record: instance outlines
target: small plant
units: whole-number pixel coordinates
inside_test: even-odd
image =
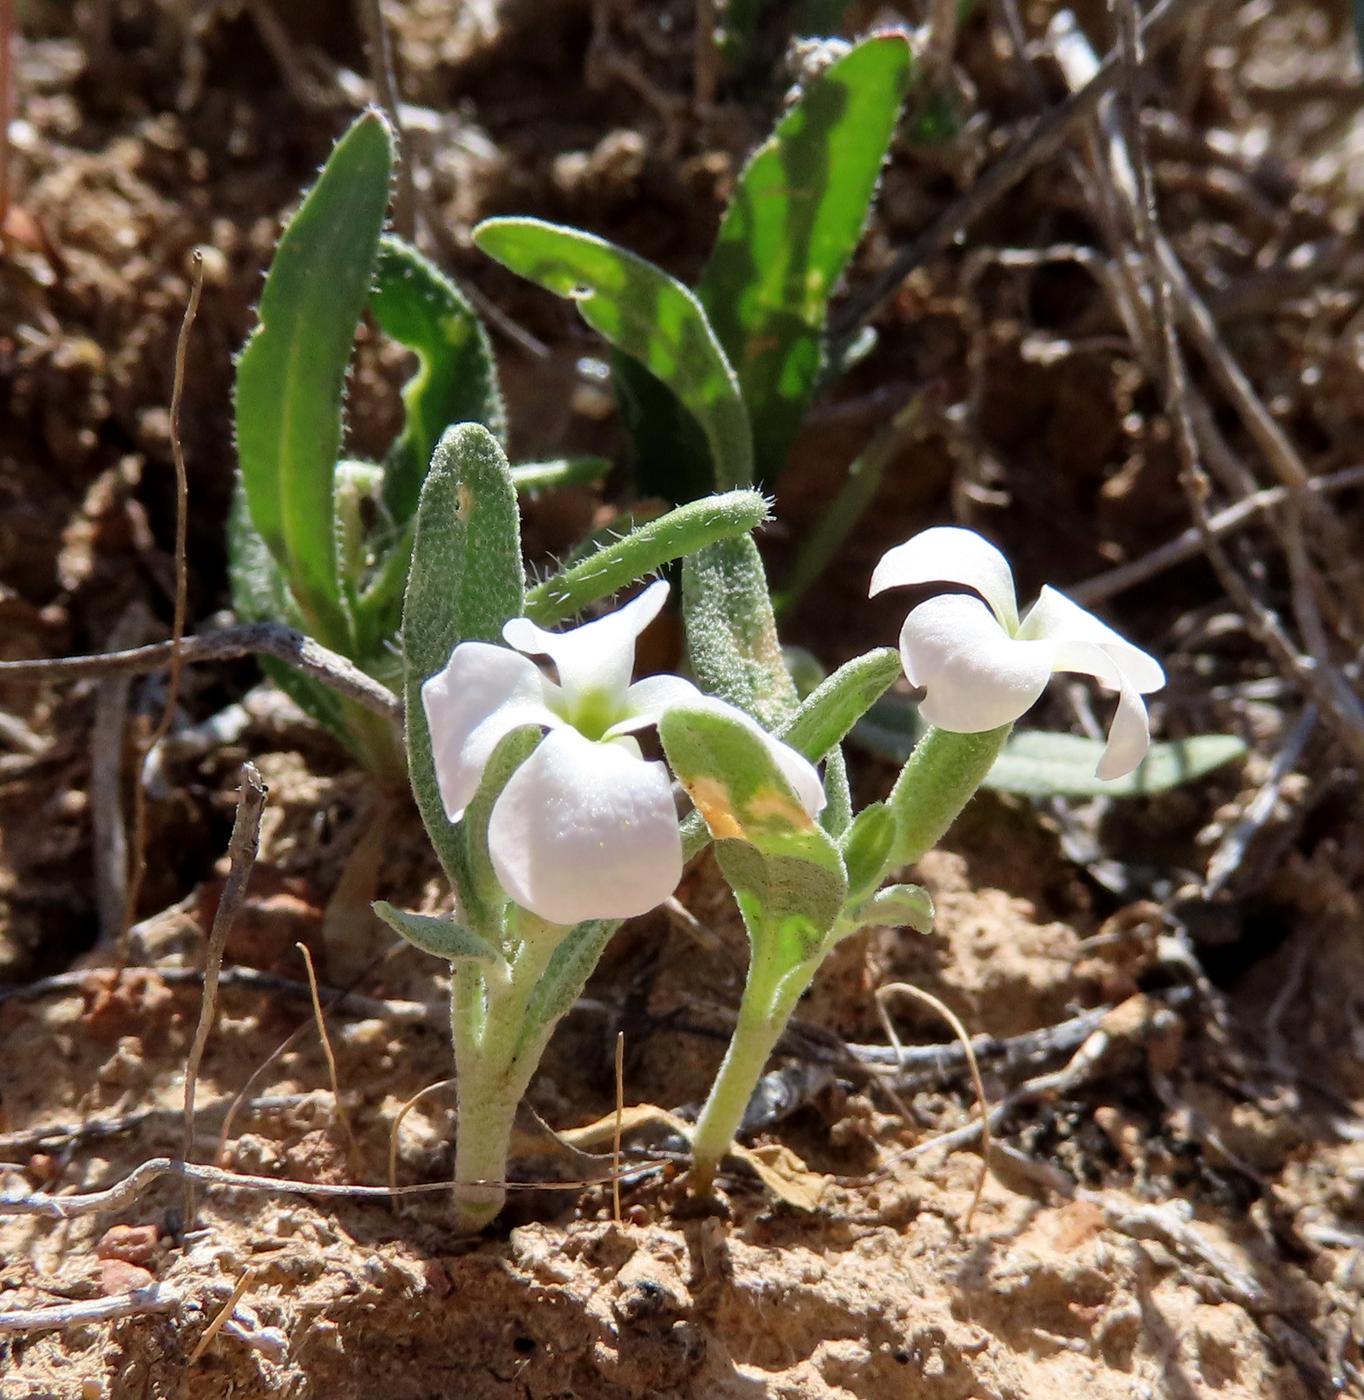
[[[1143,697],[1165,683],[1158,663],[1052,588],[1021,618],[1005,557],[970,530],[933,528],[886,554],[870,590],[943,581],[972,591],[933,596],[908,613],[899,645],[864,654],[799,696],[779,641],[769,584],[752,534],[769,510],[752,481],[777,476],[805,408],[831,372],[823,340],[826,302],[858,238],[910,74],[904,38],[880,34],[853,48],[810,85],[745,169],[697,293],[602,239],[530,220],[489,220],[475,234],[486,252],[567,297],[618,349],[617,380],[632,417],[642,483],[684,504],[588,538],[550,578],[528,581],[521,551],[518,488],[579,476],[581,463],[509,465],[502,444],[503,414],[485,334],[458,290],[410,247],[384,234],[393,145],[381,116],[363,115],[343,138],[281,239],[237,377],[239,479],[231,542],[235,596],[244,618],[287,621],[403,695],[406,740],[316,681],[271,668],[287,688],[385,779],[405,773],[455,899],[446,916],[374,907],[400,935],[451,965],[451,1023],[458,1077],[456,1204],[463,1225],[478,1229],[500,1210],[515,1112],[556,1025],[576,1000],[617,926],[669,898],[687,862],[711,841],[748,931],[752,954],[735,1033],[694,1132],[695,1182],[707,1188],[791,1012],[834,945],[867,924],[929,929],[933,906],[922,888],[889,882],[934,846],[1002,757],[1013,725],[1058,670],[1086,674],[1117,695],[1117,714],[1099,755],[1071,735],[1067,764],[1098,791],[1139,791],[1150,735]],[[419,370],[403,391],[406,425],[381,465],[342,456],[343,387],[358,325],[367,308],[383,331],[417,353]],[[853,812],[842,745],[853,731],[887,733],[888,690],[902,673],[924,694],[895,739],[903,767],[887,799]],[[636,641],[670,596],[660,579],[610,611],[603,604],[680,560],[682,623],[691,675],[633,676]],[[1236,742],[1205,735],[1222,749],[1147,786],[1169,783],[1231,757]],[[1048,791],[1046,762],[1017,753],[1037,791]],[[663,758],[644,756],[653,733]]]

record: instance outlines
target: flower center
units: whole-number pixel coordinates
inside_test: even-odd
[[[558,712],[585,737],[593,741],[600,741],[611,726],[627,716],[622,697],[605,689],[591,689],[565,696]]]

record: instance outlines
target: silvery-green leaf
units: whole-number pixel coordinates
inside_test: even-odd
[[[372,905],[375,914],[396,932],[419,949],[450,962],[471,960],[496,966],[504,962],[501,952],[485,938],[447,917],[422,915],[398,909],[387,901],[379,900]]]
[[[909,927],[922,934],[932,932],[935,913],[932,899],[929,893],[919,885],[899,884],[882,889],[858,907],[852,918],[857,926]]]
[[[879,802],[868,805],[860,811],[839,841],[848,876],[848,905],[855,907],[867,899],[875,890],[881,879],[895,842],[896,826],[894,814],[886,803]]]

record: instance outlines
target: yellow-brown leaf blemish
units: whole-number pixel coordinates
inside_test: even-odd
[[[745,805],[747,815],[760,821],[775,820],[786,826],[804,831],[813,828],[813,820],[799,803],[775,788],[768,788],[757,792]]]
[[[457,485],[456,504],[456,517],[459,522],[467,524],[471,515],[473,504],[472,494],[466,484],[461,482]]]
[[[695,806],[701,813],[713,836],[718,839],[744,838],[744,831],[733,810],[728,790],[718,781],[707,778],[697,778],[687,784],[687,790]]]

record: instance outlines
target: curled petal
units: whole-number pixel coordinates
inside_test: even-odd
[[[1098,645],[1110,653],[1124,674],[1126,683],[1142,695],[1160,689],[1167,683],[1164,670],[1156,659],[1129,642],[1095,616],[1058,590],[1048,586],[1043,588],[1036,602],[1029,610],[1017,634],[1020,639],[1051,640],[1060,643],[1078,642]]]
[[[1118,705],[1109,730],[1107,744],[1096,770],[1097,776],[1105,780],[1121,777],[1135,769],[1145,756],[1150,742],[1149,719],[1141,690],[1126,669],[1127,653],[1133,652],[1151,662],[1149,657],[1124,642],[1120,648],[1109,643],[1063,640],[1054,642],[1054,669],[1091,676],[1105,687],[1118,692]]]
[[[544,704],[546,682],[533,662],[520,654],[489,643],[469,642],[457,644],[445,668],[425,681],[420,691],[431,738],[434,767],[442,803],[451,822],[458,820],[476,791],[486,763],[502,736],[523,725],[539,724],[552,728],[562,723]]]
[[[984,599],[1002,627],[1011,635],[1018,627],[1018,612],[1013,577],[1007,559],[996,547],[972,530],[956,527],[934,527],[917,534],[907,542],[888,551],[876,565],[868,591],[871,597],[889,587],[945,582],[970,587]]]
[[[549,656],[558,668],[560,686],[572,697],[592,693],[623,697],[633,672],[636,640],[664,606],[670,585],[660,579],[618,609],[584,625],[558,633],[546,631],[524,617],[507,621],[502,632],[509,645],[526,654]]]
[[[900,651],[908,680],[927,691],[919,709],[928,722],[952,732],[981,733],[1015,721],[1037,701],[1053,670],[1053,644],[1046,642],[1016,640],[1010,637],[991,610],[977,598],[964,595],[942,595],[928,600],[911,611],[901,631]]]
[[[643,760],[633,739],[593,742],[569,727],[553,730],[512,777],[493,807],[489,825],[489,851],[499,882],[517,904],[554,923],[569,925],[590,919],[627,918],[647,912],[672,894],[682,874],[682,851],[679,825],[667,769],[663,763]]]

